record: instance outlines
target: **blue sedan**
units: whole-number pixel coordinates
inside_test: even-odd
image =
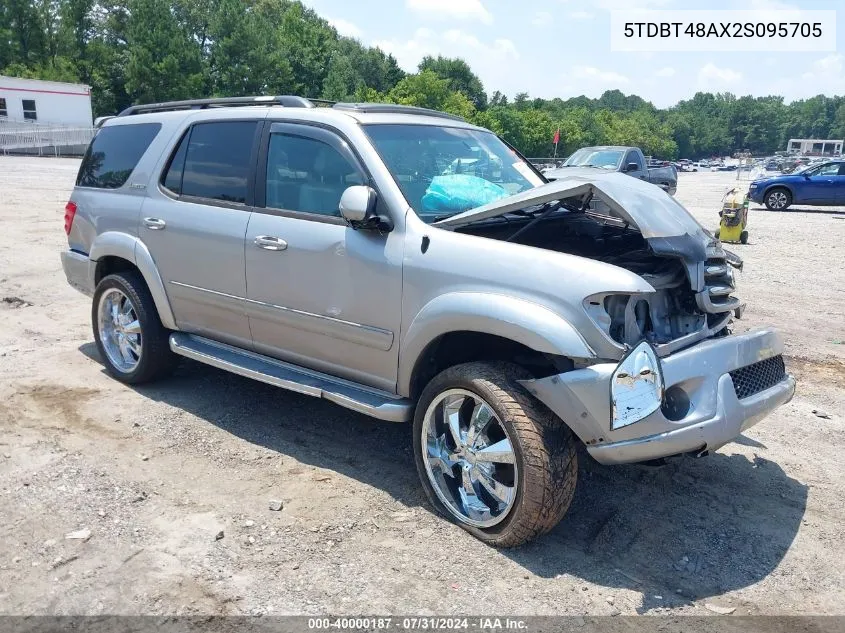
[[[752,201],[763,204],[770,210],[783,210],[793,204],[803,204],[823,206],[845,205],[845,160],[837,160],[811,166],[797,173],[781,175],[753,181],[750,185],[748,195]]]

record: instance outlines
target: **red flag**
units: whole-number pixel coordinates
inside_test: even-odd
[[[559,142],[560,138],[560,129],[558,128],[554,134],[553,141],[553,142],[556,146]]]

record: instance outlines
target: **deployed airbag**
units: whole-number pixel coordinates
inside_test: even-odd
[[[450,212],[458,212],[488,204],[507,196],[508,192],[500,186],[477,176],[462,174],[435,176],[421,201],[423,212],[427,213]]]

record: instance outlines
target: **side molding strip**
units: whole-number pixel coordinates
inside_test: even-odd
[[[170,284],[193,292],[216,296],[239,303],[247,309],[247,315],[251,318],[274,322],[306,331],[325,335],[335,338],[388,352],[392,346],[394,337],[393,332],[375,327],[256,300],[204,288],[172,280]]]

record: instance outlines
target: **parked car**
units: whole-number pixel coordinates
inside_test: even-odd
[[[491,132],[442,113],[398,105],[342,104],[317,109],[299,96],[202,100],[132,107],[102,125],[85,155],[64,217],[69,247],[61,255],[68,283],[92,297],[92,332],[105,369],[118,380],[132,385],[166,376],[181,356],[389,421],[413,421],[413,456],[428,499],[437,510],[485,542],[499,546],[517,546],[551,529],[569,508],[576,482],[578,441],[601,464],[620,464],[715,451],[792,397],[796,381],[785,371],[781,338],[768,327],[732,335],[728,328],[744,305],[735,295],[733,267],[741,265],[677,201],[651,185],[618,173],[574,167],[560,181],[548,182],[519,154]]]
[[[749,186],[749,198],[753,201],[766,206],[769,210],[784,210],[796,203],[822,206],[845,205],[845,160],[835,160],[796,169],[796,172],[752,181]]]
[[[673,166],[647,167],[646,158],[638,147],[613,146],[583,147],[572,154],[567,160],[562,168],[544,171],[544,176],[552,181],[565,176],[566,169],[574,167],[587,167],[619,172],[655,184],[671,195],[675,194],[677,187],[677,171]]]

